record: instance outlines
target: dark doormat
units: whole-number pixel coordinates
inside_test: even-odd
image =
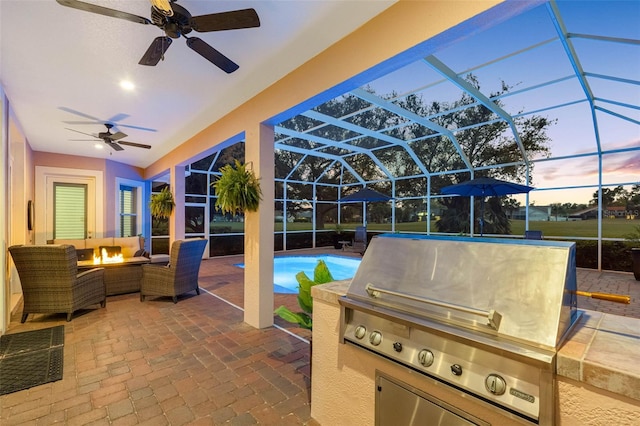
[[[44,329],[0,336],[0,396],[62,379],[63,367],[64,325]]]

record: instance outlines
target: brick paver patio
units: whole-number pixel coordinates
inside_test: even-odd
[[[291,425],[318,424],[310,418],[309,392],[310,384],[308,333],[277,318],[275,323],[300,337],[294,336],[278,328],[257,330],[243,323],[243,312],[232,305],[243,307],[242,270],[232,265],[243,261],[241,256],[203,260],[199,285],[206,291],[199,295],[182,296],[176,305],[168,298],[150,298],[141,304],[138,293],[108,297],[107,308],[79,311],[68,324],[64,315],[34,315],[24,324],[19,323],[20,311],[13,313],[8,333],[12,333],[65,324],[64,376],[62,380],[0,397],[0,425],[43,425],[55,423],[74,425],[188,424],[273,425]],[[622,305],[580,297],[578,307],[640,318],[640,285],[631,274],[578,270],[579,288],[585,291],[630,294],[633,304]],[[293,308],[298,307],[294,295],[276,295],[274,307],[284,303]],[[322,250],[307,250],[302,253],[316,253]]]

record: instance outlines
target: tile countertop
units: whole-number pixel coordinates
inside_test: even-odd
[[[582,314],[557,353],[557,374],[583,383],[640,401],[640,319],[601,313],[596,311],[580,310]],[[312,297],[338,306],[338,298],[346,294],[351,280],[343,280],[312,287]]]

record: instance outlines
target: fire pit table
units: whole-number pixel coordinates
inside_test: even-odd
[[[134,257],[130,258],[125,258],[122,262],[106,263],[97,264],[92,260],[78,261],[78,270],[81,271],[91,269],[98,267],[104,268],[104,278],[106,289],[106,294],[111,295],[122,294],[140,291],[140,287],[143,273],[140,265],[150,263],[150,259],[145,257]]]

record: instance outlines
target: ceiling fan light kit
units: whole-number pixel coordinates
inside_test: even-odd
[[[163,57],[173,40],[184,36],[188,47],[219,68],[228,73],[234,72],[240,67],[230,59],[201,39],[196,37],[187,37],[186,35],[193,31],[200,32],[209,32],[260,27],[260,20],[255,10],[250,8],[197,16],[192,16],[189,11],[177,4],[175,0],[151,0],[151,20],[137,15],[100,6],[77,0],[56,0],[60,5],[84,11],[125,20],[146,25],[154,25],[164,31],[166,35],[155,38],[138,63],[142,65],[155,66]]]

